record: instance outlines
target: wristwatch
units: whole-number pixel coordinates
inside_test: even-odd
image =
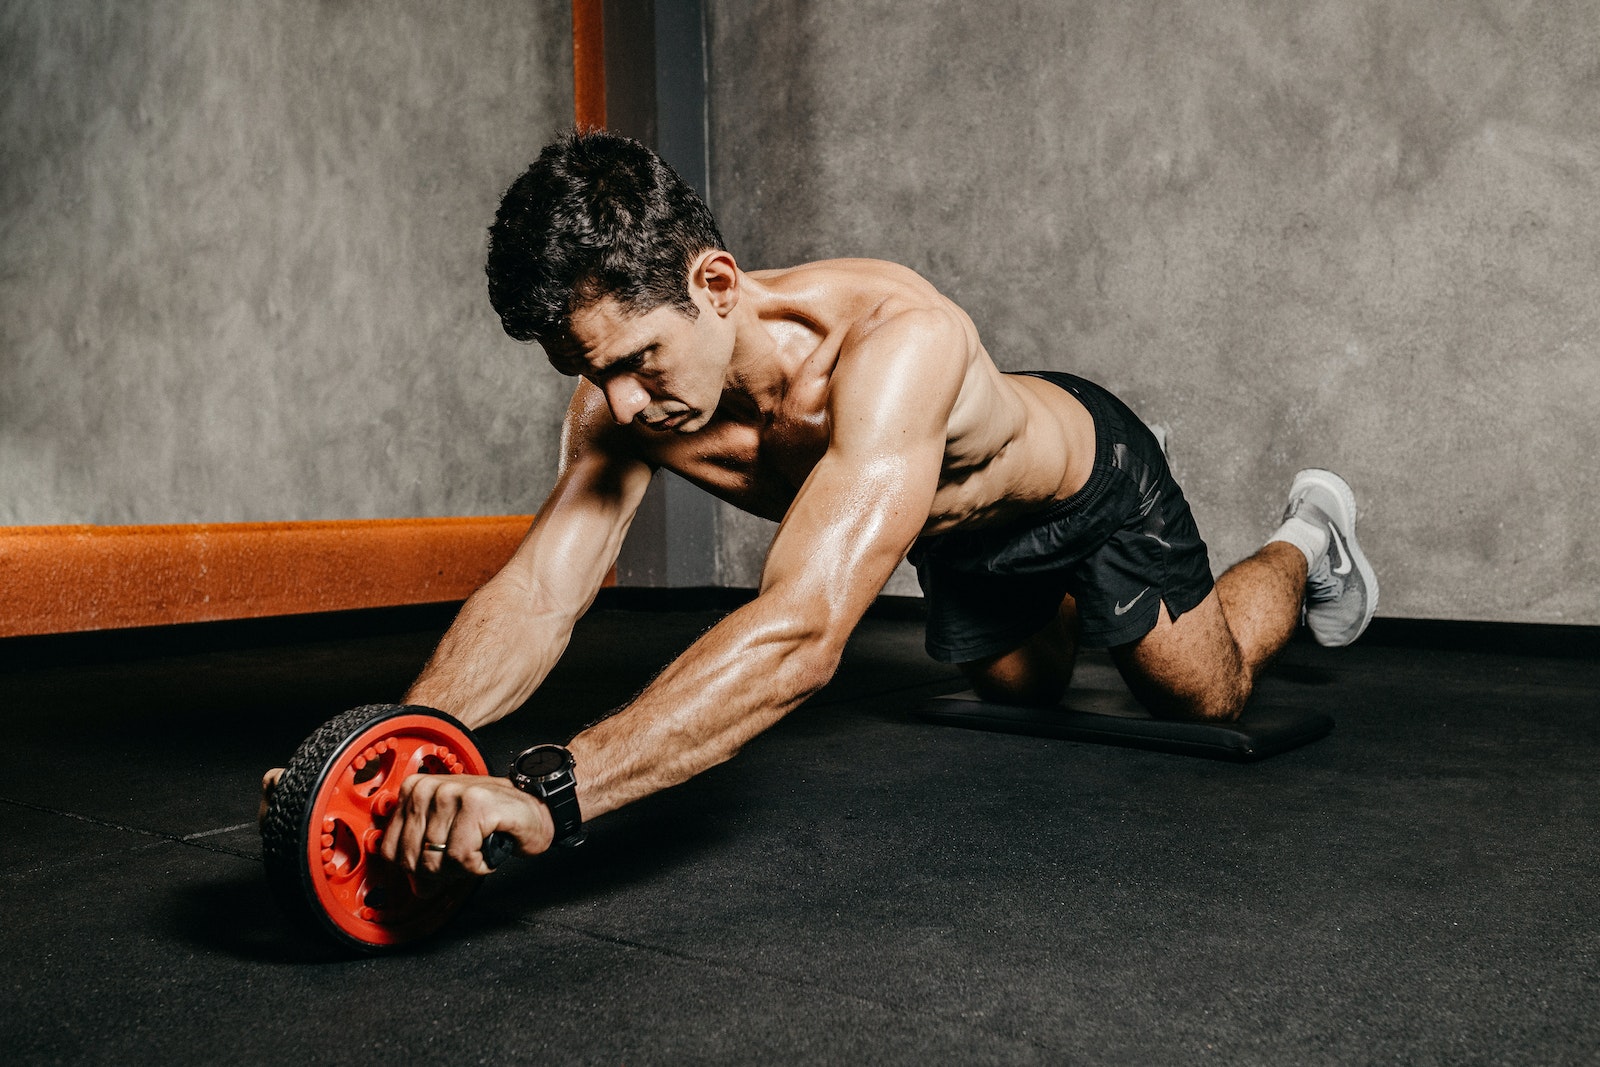
[[[551,814],[555,829],[555,843],[571,847],[581,844],[586,838],[576,792],[573,756],[565,747],[553,744],[543,744],[526,749],[513,759],[508,776],[514,786],[543,802]]]

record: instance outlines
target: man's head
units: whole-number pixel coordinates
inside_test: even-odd
[[[670,305],[692,319],[698,312],[687,285],[690,266],[701,252],[724,247],[713,216],[697,194],[649,149],[630,139],[599,131],[571,132],[545,148],[535,163],[506,191],[492,227],[487,265],[490,299],[509,335],[521,341],[537,340],[551,351],[566,340],[574,313],[607,297],[634,315]]]

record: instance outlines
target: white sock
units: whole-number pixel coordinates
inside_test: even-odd
[[[1269,539],[1268,543],[1275,541],[1287,542],[1300,549],[1307,559],[1308,571],[1314,570],[1318,562],[1326,555],[1329,539],[1327,531],[1324,527],[1297,516],[1287,519]]]

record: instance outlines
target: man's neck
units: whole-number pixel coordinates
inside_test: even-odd
[[[773,327],[792,318],[794,312],[767,287],[740,272],[740,299],[732,314],[735,318],[735,340],[718,415],[740,422],[764,422],[770,418],[788,392],[792,377],[803,355],[786,351]]]

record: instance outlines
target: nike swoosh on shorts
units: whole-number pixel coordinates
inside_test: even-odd
[[[1119,616],[1123,615],[1134,607],[1142,598],[1145,594],[1149,592],[1150,587],[1146,587],[1137,595],[1125,604],[1119,603],[1114,606],[1114,611],[1115,615]]]

